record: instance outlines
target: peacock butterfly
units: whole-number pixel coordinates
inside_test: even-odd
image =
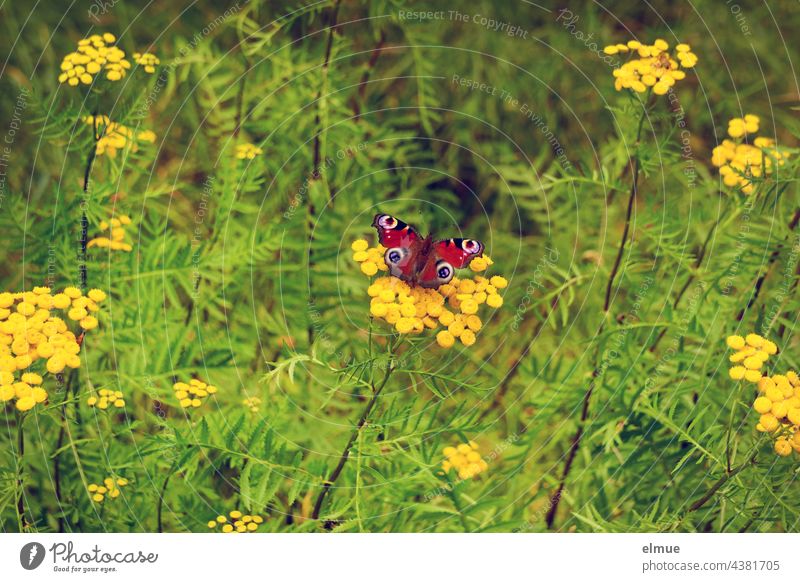
[[[467,266],[472,259],[482,255],[485,246],[480,242],[472,239],[453,238],[436,241],[429,235],[423,239],[413,227],[387,214],[376,214],[372,224],[377,230],[380,244],[387,248],[384,259],[392,275],[412,284],[435,289],[451,280],[454,275],[454,270]]]

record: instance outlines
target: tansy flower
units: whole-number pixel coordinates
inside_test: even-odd
[[[215,386],[209,385],[197,379],[191,379],[189,383],[177,382],[173,385],[173,389],[178,400],[182,408],[200,407],[207,397],[216,393],[217,389]]]
[[[800,376],[793,371],[782,374],[767,375],[760,372],[757,382],[758,394],[753,403],[753,408],[759,416],[756,428],[759,432],[769,433],[775,438],[774,449],[779,456],[789,456],[793,450],[800,454]],[[745,365],[731,368],[731,377],[737,379],[741,374],[740,367],[745,369],[744,374],[748,374],[758,365],[759,369],[769,356],[777,353],[777,346],[772,342],[756,334],[750,334],[745,337],[731,336],[727,338],[727,345],[736,351],[730,358],[733,363],[741,362]]]
[[[726,186],[739,188],[745,195],[753,192],[755,187],[752,178],[763,178],[773,173],[776,164],[780,166],[784,165],[790,154],[777,148],[773,139],[762,137],[756,137],[752,140],[752,144],[747,142],[759,129],[760,118],[749,113],[742,118],[731,119],[728,126],[728,134],[732,139],[724,139],[721,144],[713,149],[711,163],[718,168]]]
[[[119,217],[111,218],[110,223],[106,221],[102,221],[99,226],[101,232],[109,236],[97,236],[88,241],[87,248],[97,247],[98,248],[106,248],[128,252],[132,251],[132,245],[125,241],[126,229],[131,223],[130,217],[126,215],[120,215]]]
[[[121,391],[115,391],[107,389],[100,389],[98,392],[98,396],[90,396],[87,400],[87,405],[90,407],[94,407],[105,410],[112,406],[117,408],[121,408],[125,406],[124,396]]]
[[[775,438],[775,452],[782,456],[787,456],[794,450],[800,453],[800,416],[800,378],[795,372],[791,371],[784,375],[778,374],[771,376],[764,376],[758,384],[759,393],[753,404],[754,410],[760,415],[756,427],[758,431],[771,433]]]
[[[132,151],[138,151],[138,144],[143,142],[154,143],[156,138],[155,132],[148,130],[144,130],[137,132],[119,123],[111,121],[108,116],[102,115],[97,117],[90,115],[84,117],[84,122],[93,127],[100,137],[96,144],[96,155],[107,155],[112,158],[116,157],[118,151],[130,145]]]
[[[488,278],[478,275],[473,278],[455,278],[435,290],[411,285],[393,276],[383,276],[374,280],[366,290],[370,298],[370,314],[390,324],[401,334],[420,334],[426,329],[439,330],[436,337],[438,345],[445,348],[451,348],[458,338],[464,346],[472,346],[476,340],[476,333],[482,328],[483,323],[478,313],[484,304],[492,308],[499,308],[503,303],[503,297],[497,292],[508,285],[507,279],[499,276]],[[366,240],[357,240],[352,243],[353,259],[360,264],[361,272],[370,277],[388,269],[384,261],[385,248],[381,245],[371,248]],[[482,272],[494,263],[487,255],[473,259],[469,266],[475,272]]]
[[[253,413],[257,413],[262,402],[262,400],[258,397],[249,397],[242,400],[242,404],[246,407]]]
[[[258,155],[263,153],[261,148],[251,143],[244,143],[236,146],[236,155],[235,153],[237,159],[248,159],[252,160]]]
[[[744,380],[754,383],[758,383],[764,375],[761,368],[771,356],[777,353],[777,345],[757,334],[750,333],[745,337],[735,335],[729,336],[726,341],[727,345],[736,352],[728,358],[733,365],[728,371],[732,380]]]
[[[75,86],[80,84],[91,85],[97,74],[104,72],[106,80],[113,81],[119,81],[124,77],[131,66],[130,62],[126,60],[124,51],[114,45],[116,38],[110,33],[95,34],[78,42],[76,51],[68,54],[63,59],[60,66],[61,72],[58,78],[60,83]]]
[[[223,533],[252,533],[257,531],[259,526],[265,521],[261,516],[257,515],[243,514],[241,511],[235,510],[229,513],[229,518],[224,515],[219,515],[213,520],[207,521],[208,529],[220,531]]]
[[[99,305],[106,297],[104,292],[94,289],[85,296],[76,287],[67,287],[61,292],[53,295],[48,287],[36,287],[31,291],[18,293],[0,292],[0,402],[13,402],[18,410],[27,411],[46,401],[48,396],[47,391],[42,387],[43,381],[42,372],[46,371],[52,374],[59,374],[66,368],[77,369],[80,365],[81,342],[65,320],[54,313],[60,311],[69,320],[76,321],[76,331],[93,329],[98,323],[95,313],[101,309]],[[39,371],[32,371],[41,364]]]
[[[650,87],[655,94],[660,95],[666,94],[676,82],[685,78],[686,74],[682,69],[688,69],[694,67],[697,62],[697,56],[691,52],[691,46],[683,43],[676,45],[674,54],[669,52],[669,44],[662,39],[658,39],[651,45],[646,45],[634,40],[630,41],[626,44],[617,44],[606,46],[603,51],[608,55],[621,54],[635,55],[639,58],[631,58],[613,71],[616,90],[631,89],[639,93],[646,92]]]
[[[135,62],[143,67],[146,73],[150,73],[151,74],[155,72],[155,66],[160,64],[160,60],[154,54],[147,52],[143,53],[135,52],[133,56]]]
[[[121,494],[121,488],[128,485],[128,480],[120,477],[116,478],[110,477],[104,478],[103,485],[93,483],[89,484],[87,488],[92,497],[92,500],[97,503],[102,503],[106,497],[113,499],[116,499]]]
[[[473,478],[484,472],[488,469],[488,464],[480,455],[478,445],[472,441],[454,446],[444,447],[443,452],[445,459],[442,463],[442,470],[446,473],[452,470],[455,471],[459,478],[463,480]]]

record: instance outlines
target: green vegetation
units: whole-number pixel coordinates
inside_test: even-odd
[[[800,203],[797,184],[798,154],[797,10],[788,3],[606,3],[556,11],[538,3],[353,1],[142,4],[123,0],[74,6],[10,2],[1,8],[4,44],[0,208],[0,298],[0,523],[3,531],[207,531],[218,514],[263,516],[258,532],[797,531],[800,509],[797,487],[800,391],[789,371],[800,368],[800,344],[796,336]],[[380,211],[438,236],[481,240],[492,263],[485,272],[458,271],[462,284],[416,297],[423,310],[394,325],[374,282],[383,280],[381,252],[361,249],[378,245],[372,218]],[[451,291],[447,305],[460,314],[454,331],[429,306]],[[655,48],[652,55],[627,46],[632,38]],[[503,301],[477,297],[491,285]],[[627,59],[653,59],[621,69]]]

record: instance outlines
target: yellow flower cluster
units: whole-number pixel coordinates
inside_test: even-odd
[[[110,405],[119,408],[125,407],[125,403],[123,393],[120,391],[115,391],[103,388],[98,391],[98,396],[90,396],[87,400],[87,405],[90,407],[96,407],[103,410],[108,409]]]
[[[208,521],[208,529],[216,529],[218,525],[221,525],[220,531],[224,533],[251,533],[256,532],[259,526],[265,521],[261,516],[255,515],[243,514],[241,511],[236,510],[229,512],[230,520],[224,515],[217,516],[215,520]]]
[[[449,446],[444,448],[443,452],[446,458],[442,464],[442,468],[445,473],[449,472],[451,469],[455,470],[460,479],[468,479],[476,477],[481,473],[485,472],[488,468],[487,462],[483,459],[478,451],[479,447],[475,442],[469,440],[469,443],[463,443],[456,446]]]
[[[143,53],[135,52],[133,55],[134,61],[139,65],[143,66],[145,72],[151,74],[155,72],[155,66],[159,65],[160,61],[157,56],[151,53],[147,52]]]
[[[112,158],[116,157],[118,151],[123,149],[130,144],[132,151],[138,151],[138,144],[143,142],[154,143],[156,139],[156,134],[151,130],[143,130],[136,133],[131,129],[124,125],[111,121],[108,116],[102,115],[95,117],[91,115],[84,117],[84,121],[89,125],[93,126],[98,133],[102,135],[96,144],[96,152],[97,156],[106,154]]]
[[[248,159],[252,160],[258,155],[262,154],[263,152],[261,148],[251,143],[244,143],[236,146],[236,155],[235,153],[237,159]]]
[[[88,485],[88,490],[92,495],[92,500],[98,503],[102,503],[105,499],[106,496],[112,499],[118,498],[121,492],[121,488],[128,485],[128,480],[124,478],[116,478],[109,477],[104,479],[102,486],[94,483]]]
[[[188,384],[183,382],[176,382],[173,386],[176,398],[179,400],[181,408],[200,407],[205,399],[210,395],[217,393],[217,387],[208,384],[197,379],[191,379]]]
[[[257,413],[262,402],[262,400],[258,397],[248,397],[243,400],[242,404],[246,407],[253,413]]]
[[[732,367],[729,373],[734,380],[744,379],[757,383],[758,395],[753,403],[753,409],[760,415],[756,428],[760,432],[769,433],[775,437],[774,450],[779,456],[789,456],[793,450],[800,454],[800,377],[795,371],[790,371],[785,374],[775,374],[771,376],[761,373],[760,367],[769,357],[778,352],[776,344],[756,334],[749,334],[744,338],[735,335],[727,337],[727,345],[737,351],[730,358],[732,362],[741,362],[745,365]]]
[[[754,134],[759,131],[760,119],[758,116],[751,114],[747,114],[742,118],[735,118],[730,120],[728,126],[728,133],[731,138],[739,138],[744,136],[747,134]]]
[[[445,328],[437,333],[437,343],[444,348],[452,348],[457,338],[466,346],[474,345],[477,333],[483,325],[481,318],[477,315],[480,305],[485,304],[495,309],[503,305],[503,299],[497,291],[508,286],[507,280],[501,276],[467,278],[461,279],[454,277],[450,282],[435,289],[413,286],[393,276],[385,276],[377,279],[367,288],[370,298],[370,314],[389,323],[401,334],[420,333],[427,329],[437,329],[440,325]],[[380,271],[389,270],[384,261],[385,248],[380,245],[370,248],[366,240],[357,240],[352,243],[353,259],[361,264],[361,272],[370,277]],[[490,257],[481,257],[471,260],[470,267],[473,271],[482,272],[492,264]]]
[[[130,62],[126,60],[124,51],[112,44],[116,42],[115,36],[107,32],[101,35],[95,34],[78,42],[77,51],[70,53],[64,57],[60,65],[61,73],[58,78],[60,83],[66,83],[71,86],[76,86],[80,83],[90,85],[93,81],[96,74],[105,71],[108,81],[119,81],[125,76],[127,71],[131,66]]]
[[[385,263],[384,256],[387,249],[379,244],[375,247],[369,247],[369,243],[366,240],[360,239],[354,241],[351,246],[353,253],[353,259],[360,264],[361,272],[370,277],[376,275],[378,271],[389,271],[388,267]]]
[[[788,456],[793,449],[800,454],[800,387],[800,378],[795,372],[791,371],[784,375],[777,374],[770,377],[764,376],[758,384],[759,394],[752,406],[760,415],[756,430],[771,433],[775,438],[774,450],[779,456]]]
[[[7,371],[2,371],[0,374],[0,401],[7,402],[16,398],[16,408],[21,411],[27,411],[33,408],[37,404],[44,402],[48,396],[47,392],[41,387],[43,379],[39,374],[33,373],[23,373],[19,382],[15,382],[13,374]]]
[[[736,351],[728,358],[734,365],[729,370],[730,378],[737,381],[744,380],[757,384],[764,376],[761,369],[771,355],[776,354],[778,350],[777,345],[757,334],[752,333],[744,337],[737,335],[731,335],[726,339],[727,346]]]
[[[618,44],[606,46],[603,51],[608,55],[621,54],[637,55],[638,58],[630,59],[613,71],[616,90],[631,89],[641,94],[651,88],[656,95],[665,95],[676,82],[685,78],[686,74],[682,69],[688,69],[694,67],[697,62],[697,56],[691,52],[691,47],[684,43],[676,45],[674,56],[669,51],[669,44],[662,39],[658,39],[651,45],[647,45],[635,40],[631,40],[626,44]]]
[[[97,318],[90,314],[99,311],[99,305],[106,297],[105,293],[97,289],[90,290],[85,297],[76,287],[67,287],[60,293],[53,295],[48,287],[36,287],[31,291],[18,293],[0,292],[0,401],[7,402],[16,398],[16,408],[25,411],[46,400],[48,393],[41,387],[42,379],[39,374],[31,372],[30,368],[40,360],[46,360],[45,369],[52,374],[60,373],[67,367],[75,369],[80,366],[80,342],[63,319],[53,314],[53,310],[63,311],[69,320],[76,321],[83,330],[93,330],[98,324]],[[23,372],[18,382],[14,375],[18,370]]]
[[[120,250],[128,252],[132,251],[132,245],[124,241],[126,232],[125,228],[131,224],[131,220],[129,216],[125,215],[120,215],[119,217],[112,218],[110,222],[102,221],[99,226],[102,233],[108,231],[109,236],[102,236],[96,237],[88,241],[87,248],[97,247],[100,248],[109,248],[112,250]]]
[[[776,148],[774,140],[766,137],[756,137],[751,144],[743,141],[759,131],[760,117],[748,113],[742,118],[736,118],[729,121],[728,134],[734,140],[726,139],[718,146],[713,149],[711,161],[714,166],[718,167],[725,185],[731,187],[739,187],[743,193],[748,194],[752,193],[755,187],[751,179],[769,175],[773,172],[776,161],[779,166],[784,165],[789,156],[789,152],[783,152]]]

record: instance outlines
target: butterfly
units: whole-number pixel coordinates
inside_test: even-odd
[[[371,224],[377,229],[380,244],[387,248],[383,258],[392,275],[412,284],[434,289],[449,282],[453,278],[455,269],[466,267],[472,259],[482,255],[485,246],[480,242],[472,239],[453,238],[435,241],[431,235],[423,239],[413,227],[390,215],[378,213]]]

